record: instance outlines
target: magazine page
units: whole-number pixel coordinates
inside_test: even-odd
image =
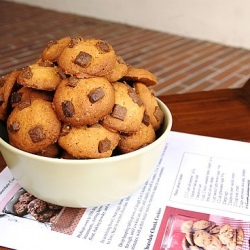
[[[195,236],[195,229],[204,230],[208,238],[206,242],[208,246],[218,239],[217,244],[225,249],[228,243],[219,239],[220,231],[212,234],[207,227],[190,227],[188,231],[183,230],[186,221],[190,224],[203,224],[213,226],[218,230],[222,227],[221,231],[226,228],[233,235],[243,235],[241,239],[229,241],[236,249],[249,249],[249,225],[250,221],[249,204],[249,194],[250,172],[248,166],[250,162],[250,144],[241,142],[180,133],[171,131],[161,157],[152,175],[144,185],[131,195],[112,204],[107,204],[99,207],[85,208],[75,208],[59,207],[52,204],[46,204],[36,199],[37,207],[41,204],[47,209],[38,209],[35,214],[23,209],[23,202],[31,202],[34,206],[34,197],[29,201],[30,195],[16,183],[7,167],[0,175],[0,231],[6,234],[0,234],[0,244],[11,248],[13,244],[9,236],[13,231],[17,230],[15,225],[19,225],[20,230],[19,235],[24,235],[23,231],[32,231],[34,235],[44,234],[55,240],[59,235],[87,247],[90,243],[94,245],[93,250],[100,245],[109,249],[188,249],[189,246],[198,247],[197,243],[187,241],[187,235]],[[14,248],[18,248],[19,240],[16,240]]]

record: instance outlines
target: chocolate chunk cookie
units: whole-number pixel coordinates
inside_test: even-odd
[[[107,80],[111,82],[115,82],[118,81],[126,74],[128,70],[128,66],[127,65],[122,58],[123,57],[117,56],[117,60],[115,64],[114,68],[111,72],[106,75]]]
[[[212,235],[209,234],[209,233],[204,230],[198,230],[194,232],[193,239],[195,244],[200,247],[205,247],[209,245],[210,244],[211,244],[213,237],[212,239]]]
[[[26,87],[29,87],[41,90],[54,91],[58,85],[61,81],[61,78],[58,73],[58,68],[52,64],[48,63],[38,62],[25,67],[21,70],[17,80],[18,83]]]
[[[142,83],[135,83],[134,85],[136,92],[141,99],[145,106],[146,112],[149,116],[150,120],[150,122],[153,126],[155,130],[158,130],[159,129],[164,117],[164,115],[162,111],[159,106],[155,97],[147,86]]]
[[[115,52],[111,45],[104,41],[99,39],[91,38],[75,37],[77,38],[72,38],[70,42],[67,47],[63,49],[58,59],[58,64],[64,72],[68,74],[75,75],[83,73],[92,76],[105,76],[111,72],[112,72],[115,66],[117,59]]]
[[[43,51],[41,57],[43,61],[56,62],[57,59],[61,53],[64,48],[68,46],[68,45],[71,40],[71,38],[69,37],[64,37],[57,40],[53,40],[49,41],[46,47]]]
[[[7,123],[7,127],[10,143],[14,146],[25,151],[32,153],[36,153],[40,152],[45,149],[52,144],[57,141],[60,132],[61,126],[61,122],[57,117],[52,107],[51,102],[46,101],[42,99],[36,99],[32,100],[27,100],[18,104],[13,110],[8,118]]]
[[[53,103],[56,112],[59,118],[65,123],[74,126],[91,125],[98,122],[100,120],[105,116],[111,112],[114,105],[115,99],[115,94],[113,86],[111,85],[109,81],[102,77],[98,77],[86,79],[79,79],[75,77],[71,77],[63,80],[58,87],[55,93]]]
[[[158,81],[155,75],[149,71],[143,68],[135,68],[131,66],[130,65],[126,74],[122,79],[122,80],[127,81],[127,82],[132,84],[136,82],[140,82],[146,85],[147,86],[153,86],[157,85]]]
[[[142,122],[140,127],[138,131],[134,133],[127,135],[121,135],[121,139],[118,146],[119,150],[123,153],[128,153],[134,151],[147,145],[152,143],[156,138],[155,132],[153,126],[150,124],[146,124]]]
[[[131,133],[135,132],[139,130],[144,116],[145,107],[142,101],[139,97],[131,87],[123,83],[119,82],[116,82],[113,84],[115,92],[115,104],[112,111],[109,115],[105,116],[103,120],[102,119],[102,124],[107,128],[116,131],[127,133]]]
[[[43,99],[48,101],[52,101],[53,100],[53,96],[51,91],[47,91],[39,90],[32,88],[27,87],[23,87],[16,91],[12,92],[11,96],[10,101],[12,108],[13,108],[19,104],[21,102],[31,99]]]
[[[112,156],[113,151],[116,147],[120,139],[119,133],[113,132],[105,128],[99,124],[95,124],[91,126],[84,126],[76,128],[77,127],[67,127],[67,132],[64,131],[59,138],[58,142],[60,146],[68,152],[72,156],[76,158],[103,158]]]

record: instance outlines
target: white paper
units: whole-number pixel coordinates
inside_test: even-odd
[[[22,218],[11,214],[0,214],[0,245],[20,249],[32,249],[37,243],[42,249],[45,245],[52,246],[71,246],[74,250],[78,247],[89,249],[166,249],[179,250],[170,246],[174,239],[170,239],[167,227],[171,217],[176,218],[181,215],[181,219],[188,215],[201,218],[206,217],[221,223],[225,221],[246,227],[250,222],[249,194],[250,190],[250,144],[247,143],[175,132],[171,131],[167,139],[165,148],[152,176],[142,187],[131,195],[115,203],[93,208],[73,210],[77,214],[77,218],[69,228],[60,228],[55,224],[39,222],[32,218],[26,216]],[[8,202],[20,188],[9,172],[7,167],[0,175],[0,211],[2,211]],[[63,208],[60,214],[70,212],[70,208]],[[29,234],[29,242],[24,243],[23,238]],[[246,228],[246,237],[250,237]]]

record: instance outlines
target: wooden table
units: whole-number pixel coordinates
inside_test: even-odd
[[[163,96],[159,97],[169,108],[173,117],[173,125],[172,130],[182,132],[202,135],[250,142],[250,79],[242,88],[232,89],[216,90],[204,92],[200,92],[181,94]],[[9,249],[0,246],[0,250]]]
[[[182,132],[215,137],[237,140],[250,142],[250,80],[248,80],[242,88],[233,89],[215,90],[214,91],[189,93],[178,95],[179,94],[159,97],[163,102],[167,104],[173,116],[173,125],[172,130]]]

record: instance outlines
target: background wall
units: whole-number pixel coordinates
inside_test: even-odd
[[[250,49],[250,0],[156,0],[62,0],[15,0],[12,2],[26,3],[34,6],[38,6],[64,12],[68,12],[106,20],[129,24],[141,27],[165,32],[193,38],[215,42],[236,47],[240,47]]]

